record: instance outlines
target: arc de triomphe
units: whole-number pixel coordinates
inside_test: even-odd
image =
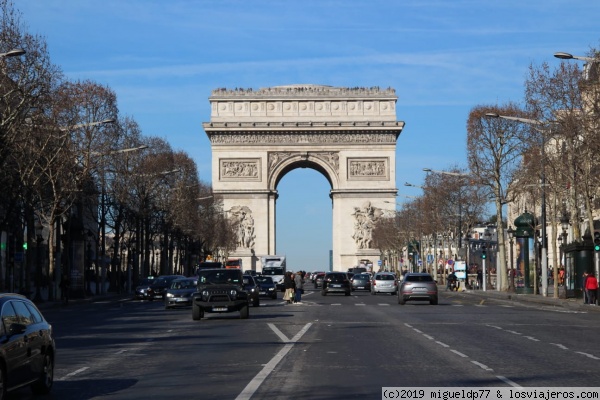
[[[376,266],[381,252],[373,247],[371,236],[374,223],[388,210],[393,209],[397,194],[395,167],[396,142],[404,126],[403,122],[396,120],[396,97],[394,89],[366,88],[346,88],[316,85],[288,85],[255,90],[247,89],[216,89],[210,95],[211,119],[203,127],[210,140],[212,148],[212,182],[214,195],[221,199],[229,218],[234,218],[238,229],[238,248],[229,256],[243,259],[244,269],[260,269],[260,257],[264,255],[285,254],[285,249],[276,248],[275,218],[276,214],[277,186],[284,175],[297,168],[311,168],[323,174],[331,185],[333,241],[333,270],[343,270],[356,265],[363,259],[370,259]]]

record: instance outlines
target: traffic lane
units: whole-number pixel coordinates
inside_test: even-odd
[[[554,330],[551,326],[559,326],[558,318],[567,318],[563,325],[568,327],[576,316],[566,316],[545,310],[517,307],[511,308],[495,305],[489,306],[473,306],[449,307],[448,315],[452,315],[452,322],[440,320],[427,320],[419,313],[407,307],[405,319],[406,323],[421,334],[434,341],[443,343],[467,361],[504,379],[510,384],[522,386],[588,386],[596,380],[596,373],[590,369],[590,362],[598,362],[597,352],[582,352],[560,349],[555,344],[568,339],[569,335],[568,330]],[[596,337],[592,334],[597,324],[590,324],[587,328],[591,338]],[[535,322],[546,318],[555,323],[539,324]]]
[[[315,306],[306,308],[303,312],[313,316],[312,326],[258,390],[256,398],[290,399],[295,398],[328,399],[351,398],[380,398],[382,386],[501,386],[503,382],[489,372],[463,361],[454,353],[432,342],[405,325],[402,320],[403,312],[400,306],[356,306],[357,298],[327,296]],[[443,313],[442,307],[430,306],[431,310]],[[369,297],[357,299],[365,301]]]

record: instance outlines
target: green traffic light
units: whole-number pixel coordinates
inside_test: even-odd
[[[26,241],[24,244],[23,242],[23,249],[26,250],[28,249],[28,245]]]
[[[596,252],[600,251],[600,245],[596,244],[594,247],[594,249]]]
[[[482,255],[482,259],[486,259],[486,255],[484,252]]]

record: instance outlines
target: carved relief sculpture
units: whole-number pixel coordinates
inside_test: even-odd
[[[259,180],[260,176],[259,159],[251,160],[238,160],[222,159],[220,162],[220,176],[222,180]]]
[[[366,249],[371,248],[372,242],[372,232],[376,222],[380,219],[384,212],[379,208],[372,206],[370,202],[363,203],[363,208],[355,207],[355,211],[352,215],[355,217],[355,223],[354,225],[355,231],[352,237],[355,241],[356,244],[359,249]]]
[[[359,159],[352,159],[348,158],[348,180],[371,180],[375,179],[380,180],[388,180],[389,174],[388,169],[387,158]]]
[[[246,206],[233,206],[229,212],[233,221],[233,224],[236,229],[237,236],[236,243],[238,248],[253,249],[255,244],[254,221],[251,210]]]

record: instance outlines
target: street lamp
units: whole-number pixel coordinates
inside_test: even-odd
[[[542,295],[547,298],[548,292],[548,266],[547,251],[546,228],[546,187],[545,164],[545,133],[540,129],[542,139],[541,146],[541,222],[541,235],[542,239],[541,246],[541,255],[542,261],[541,265],[542,285]],[[486,117],[495,118],[501,118],[539,127],[544,125],[544,122],[537,120],[510,116],[500,115],[496,113],[486,113]]]
[[[506,232],[507,232],[509,238],[510,250],[510,274],[511,272],[510,281],[510,290],[511,292],[515,292],[515,280],[514,259],[513,248],[514,238],[516,230],[515,230],[511,227],[509,227]]]
[[[585,56],[576,56],[569,53],[563,52],[556,52],[555,54],[554,52],[554,57],[561,59],[574,59],[588,62],[592,62],[596,61],[594,58]]]
[[[16,49],[9,50],[9,51],[4,53],[0,53],[0,58],[12,57],[24,55],[26,52],[25,50],[18,48],[14,48]]]

